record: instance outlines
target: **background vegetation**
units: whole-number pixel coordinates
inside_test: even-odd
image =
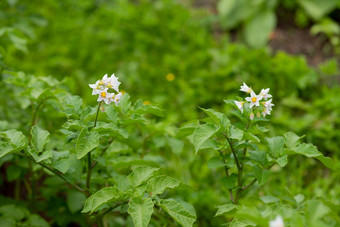
[[[339,35],[338,12],[340,5],[338,1],[298,0],[261,0],[249,2],[245,0],[222,0],[198,8],[199,2],[183,2],[167,0],[112,1],[98,0],[35,1],[9,0],[0,2],[0,131],[1,149],[10,137],[7,130],[14,129],[20,131],[29,139],[32,127],[36,124],[48,131],[51,138],[45,149],[57,152],[51,163],[62,172],[70,174],[75,182],[86,177],[81,166],[84,162],[75,159],[75,142],[70,132],[77,133],[70,120],[79,119],[82,127],[94,121],[93,109],[83,112],[84,107],[96,108],[96,100],[87,84],[93,83],[107,73],[114,73],[122,83],[120,89],[127,93],[116,113],[113,107],[98,115],[101,121],[113,122],[130,136],[124,138],[124,132],[116,131],[111,135],[118,140],[101,146],[110,146],[104,160],[100,160],[100,153],[94,155],[99,164],[92,181],[96,190],[114,183],[121,175],[128,175],[136,165],[150,165],[161,169],[161,173],[181,180],[181,185],[162,196],[184,200],[195,208],[196,226],[217,226],[233,222],[234,226],[265,225],[255,217],[265,217],[266,223],[280,213],[288,221],[287,226],[336,226],[340,224],[340,177],[339,173],[340,143],[340,91],[338,61]],[[303,137],[302,141],[314,144],[323,155],[331,157],[334,163],[334,169],[326,168],[320,161],[291,155],[285,168],[275,165],[266,185],[256,184],[241,202],[247,208],[233,221],[234,213],[215,216],[218,206],[228,202],[228,192],[222,179],[224,172],[221,166],[212,165],[209,161],[215,154],[210,147],[195,155],[191,139],[177,129],[187,122],[196,122],[206,116],[198,107],[211,108],[229,115],[232,122],[236,122],[232,107],[223,100],[235,99],[239,94],[239,87],[244,81],[255,90],[269,87],[275,106],[269,121],[261,123],[269,129],[266,136],[280,136],[290,130]],[[85,197],[37,164],[15,154],[0,157],[0,222],[10,226],[50,226],[94,225],[94,220],[82,213]],[[323,60],[311,66],[304,55],[292,55],[273,47],[276,32],[281,29],[289,31],[309,30],[323,45],[317,49],[307,55],[321,55]],[[126,211],[122,214],[113,211],[104,217],[107,226],[132,226],[133,222]],[[159,207],[159,216],[153,217],[150,226],[177,226]],[[56,161],[63,159],[62,150],[67,160],[60,163],[68,166],[57,166]],[[82,101],[66,98],[78,94]],[[103,174],[110,175],[109,179],[103,178]]]

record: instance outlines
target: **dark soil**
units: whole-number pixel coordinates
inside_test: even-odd
[[[307,60],[308,64],[312,66],[316,66],[325,61],[335,56],[333,52],[334,49],[325,36],[321,34],[315,36],[310,33],[311,24],[303,28],[297,26],[294,20],[295,11],[287,10],[281,7],[276,10],[277,20],[277,27],[273,32],[270,37],[269,46],[275,51],[283,51],[293,55],[303,55]],[[218,0],[195,0],[193,5],[195,7],[208,9],[208,10],[216,15],[217,11],[216,7]],[[232,31],[232,40],[241,41],[236,37],[240,37],[237,33],[237,29],[234,31]],[[216,33],[225,32],[217,26],[217,30]]]

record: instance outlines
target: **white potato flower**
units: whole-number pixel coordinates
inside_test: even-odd
[[[252,89],[249,87],[243,82],[243,86],[242,84],[240,91],[246,92],[247,93],[251,93]]]
[[[94,84],[89,84],[90,88],[93,88],[92,95],[98,95],[98,97],[97,101],[100,102],[104,102],[109,105],[113,102],[114,102],[117,106],[123,94],[119,92],[119,86],[121,83],[117,80],[119,79],[113,75],[115,74],[112,74],[109,78],[106,73],[101,80],[99,80]],[[113,93],[110,89],[111,89],[115,90],[114,91]],[[118,93],[116,95],[115,91],[116,92]]]
[[[239,108],[242,113],[243,113],[243,107],[245,102],[243,101],[239,102],[241,101],[234,101],[234,102],[238,108]]]
[[[235,104],[242,113],[244,112],[244,105],[246,102],[249,103],[249,107],[251,110],[250,116],[249,116],[251,120],[253,120],[255,116],[260,117],[262,113],[263,117],[267,116],[265,115],[270,115],[272,110],[272,106],[274,106],[273,102],[272,104],[272,100],[273,99],[267,100],[273,96],[269,94],[270,88],[262,89],[261,90],[261,91],[258,96],[250,87],[248,87],[243,81],[243,85],[241,87],[240,91],[247,92],[245,93],[250,93],[250,97],[246,97],[244,101],[234,101]],[[260,103],[261,99],[266,101],[261,102],[261,106]]]
[[[257,94],[253,91],[251,91],[251,97],[244,98],[247,99],[245,100],[250,102],[250,107],[251,109],[254,105],[256,106],[260,106],[259,102],[262,98],[263,97],[259,95],[255,95]]]
[[[283,227],[285,226],[284,223],[283,219],[279,214],[275,219],[269,222],[269,227]]]
[[[262,96],[264,100],[268,100],[267,99],[272,97],[271,93],[270,95],[269,92],[270,88],[266,88],[268,89],[262,89],[260,93],[260,96]]]

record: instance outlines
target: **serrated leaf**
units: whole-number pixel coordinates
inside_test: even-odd
[[[132,186],[137,187],[151,177],[153,173],[154,172],[160,168],[156,168],[147,166],[137,166],[133,171],[133,172],[128,175],[128,179]]]
[[[47,130],[41,129],[38,125],[34,125],[31,130],[32,140],[32,144],[33,146],[39,154],[42,150],[43,151],[45,144],[48,142],[49,138],[49,133]]]
[[[150,221],[152,214],[154,210],[153,208],[154,204],[151,198],[147,198],[143,199],[138,197],[136,198],[132,198],[129,203],[128,213],[130,214],[133,220],[134,224],[135,227],[147,227]]]
[[[273,137],[271,138],[267,138],[267,140],[269,147],[270,151],[269,151],[272,156],[277,157],[282,156],[284,152],[284,138],[282,137]]]
[[[223,205],[217,206],[218,209],[215,215],[215,217],[218,216],[222,215],[229,212],[234,209],[237,209],[238,207],[237,205],[230,203],[228,203]]]
[[[82,158],[88,153],[94,149],[99,145],[99,136],[98,132],[94,131],[92,131],[89,133],[88,133],[86,128],[83,128],[80,133],[77,140],[76,144],[76,148],[77,158],[80,159]]]
[[[284,134],[285,144],[288,149],[294,149],[299,143],[298,141],[302,138],[298,136],[294,133],[292,132],[288,132]]]
[[[193,209],[189,209],[182,204],[173,199],[167,199],[159,201],[162,208],[163,209],[178,223],[184,227],[191,227],[195,221],[196,219],[196,214]]]
[[[110,202],[115,201],[120,199],[121,193],[116,187],[107,187],[98,191],[89,197],[85,202],[82,212],[83,213],[91,212],[91,213],[104,204],[110,201]]]
[[[151,179],[147,182],[147,191],[150,193],[152,193],[152,196],[159,194],[161,194],[168,188],[173,188],[177,187],[180,183],[177,179],[167,176],[162,175]]]
[[[209,124],[200,125],[197,127],[196,128],[193,134],[193,142],[195,149],[195,153],[196,155],[199,149],[200,151],[200,149],[204,142],[205,142],[216,133],[219,129],[218,127],[217,127],[213,124],[207,123]]]

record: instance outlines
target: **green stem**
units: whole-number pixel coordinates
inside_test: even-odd
[[[52,167],[48,166],[43,163],[39,162],[36,162],[32,157],[25,155],[21,153],[15,153],[18,155],[25,157],[29,159],[35,163],[48,170],[54,174],[58,177],[65,181],[71,187],[76,189],[84,194],[85,194],[85,190],[81,188],[81,187],[76,184],[73,184],[68,181],[63,175],[62,173],[61,173],[57,170]],[[27,183],[27,186],[29,191],[32,190]]]
[[[90,190],[91,175],[92,171],[92,166],[91,155],[91,151],[87,153],[87,172],[86,185],[87,193],[87,197],[89,197],[91,193]],[[102,102],[103,101],[99,102],[95,119],[94,125],[92,129],[96,127],[99,113],[100,107],[102,103]]]
[[[221,157],[225,166],[224,165],[225,172],[227,177],[229,177],[229,171],[227,166],[226,165],[226,161],[225,159],[222,151],[219,151]],[[233,193],[232,194],[232,189],[229,189],[229,193],[230,199],[233,203],[234,202]]]
[[[243,171],[235,151],[232,143],[229,137],[224,133],[224,136],[227,140],[233,154],[238,171],[238,188],[234,202],[236,204],[238,203],[239,195],[242,188],[242,173]]]

